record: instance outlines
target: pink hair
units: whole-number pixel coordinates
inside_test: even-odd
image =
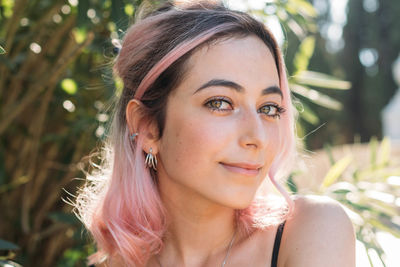
[[[162,239],[166,229],[166,213],[158,193],[156,185],[149,171],[145,166],[142,148],[142,129],[138,129],[139,135],[133,143],[129,138],[129,131],[126,125],[114,118],[114,123],[111,129],[111,138],[105,142],[101,157],[103,161],[96,171],[87,174],[87,184],[81,190],[77,198],[76,205],[78,215],[93,236],[97,244],[97,253],[91,256],[90,262],[95,263],[107,259],[111,261],[119,260],[119,265],[134,266],[141,266],[145,264],[151,255],[158,253],[162,248],[163,244]],[[280,85],[283,95],[283,105],[286,111],[281,117],[284,133],[281,139],[280,150],[271,167],[268,175],[270,180],[286,200],[287,204],[283,206],[281,202],[273,202],[263,195],[258,195],[250,206],[243,210],[236,210],[236,216],[239,229],[245,233],[250,233],[257,228],[264,228],[287,219],[294,209],[294,204],[290,196],[282,186],[277,183],[277,179],[288,173],[295,154],[295,136],[294,121],[295,111],[292,105],[284,63],[280,50],[277,48],[279,70],[280,74]],[[156,64],[146,75],[137,88],[134,98],[140,99],[146,91],[162,72],[183,55],[194,48],[204,43],[218,33],[230,29],[231,23],[225,23],[208,30],[173,49]],[[129,67],[129,63],[136,57],[140,58],[140,51],[134,53],[137,43],[156,37],[157,33],[144,34],[147,27],[151,28],[151,24],[159,22],[165,14],[149,17],[146,22],[137,24],[127,35],[116,65],[117,72],[122,76]],[[128,83],[126,78],[123,83]]]
[[[174,62],[183,55],[216,34],[227,30],[231,28],[233,24],[228,23],[219,25],[206,31],[199,35],[195,38],[182,43],[172,50],[159,61],[148,73],[144,78],[136,91],[134,98],[140,100],[146,90],[157,78],[158,76]]]

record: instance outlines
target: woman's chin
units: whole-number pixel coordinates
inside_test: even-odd
[[[233,209],[238,210],[244,209],[250,206],[253,201],[254,197],[253,195],[253,197],[245,198],[244,197],[238,198],[227,198],[223,199],[223,203],[220,203],[223,205],[227,207],[229,207]]]

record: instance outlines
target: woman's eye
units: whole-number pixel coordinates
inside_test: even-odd
[[[270,117],[276,118],[280,118],[280,115],[285,111],[284,108],[274,104],[270,104],[262,107],[258,110],[259,112],[264,114]]]
[[[228,101],[224,99],[211,99],[205,103],[205,105],[213,110],[221,111],[228,110],[232,110],[232,104]]]

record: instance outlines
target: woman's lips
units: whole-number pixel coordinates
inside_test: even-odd
[[[250,167],[245,165],[232,165],[220,162],[221,165],[226,169],[232,172],[248,176],[256,176],[259,174],[260,168],[258,168],[254,166]],[[242,166],[247,166],[245,167],[240,167]]]

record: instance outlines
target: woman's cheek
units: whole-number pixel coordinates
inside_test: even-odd
[[[183,149],[187,149],[190,153],[194,153],[199,155],[206,156],[209,158],[213,158],[218,151],[223,150],[227,142],[231,141],[230,134],[233,132],[229,124],[221,120],[216,120],[215,118],[211,118],[205,117],[206,118],[199,119],[188,124],[182,130],[180,135],[182,140],[184,140]]]

